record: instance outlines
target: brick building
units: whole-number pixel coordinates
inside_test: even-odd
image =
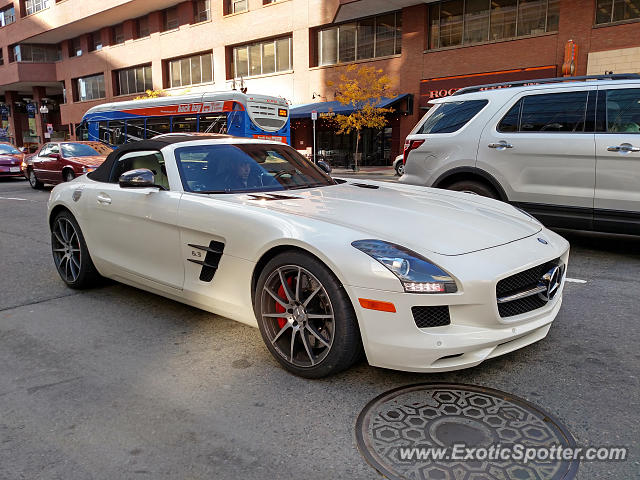
[[[170,94],[211,90],[225,90],[242,85],[252,92],[284,96],[294,106],[319,102],[319,107],[334,100],[335,89],[326,83],[337,78],[343,65],[358,62],[375,65],[390,74],[399,97],[388,128],[380,132],[369,132],[364,144],[367,163],[388,163],[401,149],[402,141],[424,111],[430,98],[446,95],[465,85],[562,75],[563,67],[573,75],[640,72],[640,2],[617,0],[452,0],[436,2],[407,0],[0,0],[0,110],[3,132],[19,144],[44,141],[48,124],[53,124],[53,137],[71,135],[85,112],[95,104],[132,98],[148,88],[164,89]],[[319,122],[319,148],[326,151],[349,150],[351,139],[333,136],[326,119]],[[301,150],[312,145],[310,120],[305,117],[292,122],[292,144]],[[574,51],[566,49],[572,39]]]

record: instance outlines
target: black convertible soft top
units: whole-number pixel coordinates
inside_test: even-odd
[[[118,159],[123,155],[130,152],[139,151],[158,151],[167,146],[173,144],[191,141],[226,138],[231,136],[218,134],[204,135],[192,135],[186,134],[184,135],[168,135],[158,138],[140,141],[126,144],[118,148],[108,155],[105,161],[94,171],[87,175],[91,180],[102,182],[109,182],[113,166]]]

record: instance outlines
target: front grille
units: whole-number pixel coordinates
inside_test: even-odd
[[[447,306],[415,306],[411,308],[415,323],[418,328],[428,328],[448,325],[452,322],[450,320],[449,307]]]
[[[496,287],[496,294],[498,298],[515,294],[519,292],[537,287],[543,276],[551,269],[555,266],[559,265],[561,259],[555,259],[511,276],[499,281]],[[547,301],[537,294],[531,296],[504,303],[498,303],[498,310],[501,318],[513,316],[529,312],[545,306]]]
[[[278,118],[276,118],[254,117],[255,123],[262,127],[282,128],[286,124],[286,119],[283,120]]]

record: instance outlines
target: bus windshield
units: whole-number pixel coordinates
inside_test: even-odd
[[[285,145],[269,144],[226,144],[191,146],[176,149],[175,155],[184,190],[190,192],[207,194],[214,193],[238,193],[278,191],[327,186],[336,184],[336,182],[293,149]]]

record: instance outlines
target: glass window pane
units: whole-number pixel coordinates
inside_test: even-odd
[[[227,113],[220,113],[218,114],[211,115],[205,116],[200,116],[199,131],[209,133],[218,133],[227,134]]]
[[[201,56],[202,80],[203,83],[213,82],[212,54],[206,54]]]
[[[389,14],[376,17],[376,44],[375,53],[376,57],[391,55],[393,55],[395,51],[395,46],[394,42],[395,36],[395,14]]]
[[[518,15],[517,34],[518,36],[539,34],[545,32],[545,21],[547,0],[519,0]]]
[[[145,129],[144,124],[144,119],[136,119],[134,120],[127,120],[126,124],[127,142],[128,143],[139,141],[145,139],[144,132]]]
[[[375,19],[371,18],[372,19],[366,19],[358,22],[357,33],[357,59],[365,59],[374,57],[374,41],[375,31],[374,27],[375,23]]]
[[[518,101],[507,113],[500,122],[498,126],[498,131],[503,132],[517,132],[519,128],[520,113],[522,101]]]
[[[172,61],[171,63],[170,61],[171,79],[171,87],[176,87],[181,86],[180,63],[180,61]]]
[[[640,0],[625,0],[623,1],[614,1],[613,21],[621,21],[639,18],[640,16]]]
[[[125,131],[125,121],[108,121],[108,129],[110,133],[111,143],[113,145],[121,145],[126,142]]]
[[[331,65],[337,63],[338,60],[337,45],[338,28],[333,28],[329,29],[318,31],[319,65]]]
[[[613,0],[596,0],[596,24],[608,23],[612,21]]]
[[[446,47],[460,45],[462,42],[463,6],[463,0],[453,0],[451,1],[442,2],[440,16],[440,47]]]
[[[546,31],[549,32],[554,32],[558,31],[559,25],[559,0],[548,0],[547,26]]]
[[[607,132],[619,132],[640,134],[640,89],[621,89],[619,90],[610,90],[606,92],[607,106]]]
[[[234,49],[235,53],[235,78],[246,77],[248,74],[248,58],[247,47],[238,47]]]
[[[489,103],[485,100],[470,100],[468,101],[443,103],[436,106],[437,110],[432,114],[428,118],[419,130],[420,134],[451,133],[460,129],[465,125]]]
[[[150,90],[154,89],[153,88],[152,77],[152,68],[151,66],[148,66],[144,67],[144,77],[145,75],[144,83],[144,87],[143,91]]]
[[[275,72],[275,42],[268,42],[263,44],[262,70],[263,74],[271,73]]]
[[[249,75],[261,75],[261,44],[254,44],[249,46]]]
[[[515,37],[516,33],[516,24],[517,0],[492,0],[490,25],[491,24],[489,40],[493,41]]]
[[[290,61],[291,48],[290,44],[291,38],[288,37],[286,38],[276,40],[276,71],[284,71],[291,70],[291,59]]]
[[[489,19],[489,1],[485,0],[467,0],[465,12],[464,31],[464,38],[463,43],[476,43],[483,42],[488,40]]]
[[[395,53],[400,55],[402,48],[402,12],[397,12],[395,16],[396,20],[395,38]]]
[[[356,57],[355,55],[356,35],[356,24],[347,24],[339,26],[339,62],[347,62],[354,61]]]
[[[201,68],[201,56],[191,57],[191,83],[194,84],[202,83]]]
[[[192,84],[190,73],[190,59],[186,58],[179,61],[181,73],[181,81],[183,86]]]
[[[147,138],[151,138],[157,135],[168,133],[170,133],[170,127],[169,118],[159,117],[154,117],[147,119],[147,130],[146,134]]]
[[[144,67],[140,67],[135,69],[135,92],[137,93],[141,93],[145,91],[144,72]]]
[[[523,101],[520,132],[576,132],[584,130],[584,125],[587,97],[587,92],[555,93],[554,94],[534,95],[526,96]]]
[[[129,93],[126,71],[119,71],[118,74],[119,95],[124,95]]]
[[[173,121],[172,132],[197,132],[197,116],[174,116]]]
[[[129,93],[134,93],[138,91],[136,88],[136,69],[129,69],[125,72],[127,72],[129,91]]]

